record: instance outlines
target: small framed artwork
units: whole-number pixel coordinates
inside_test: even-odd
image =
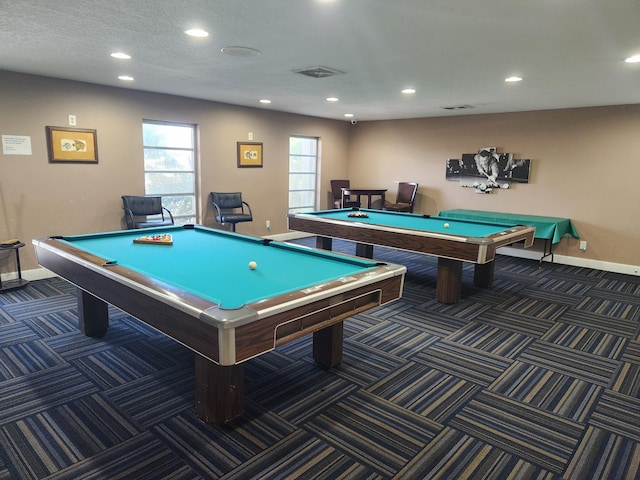
[[[47,126],[46,129],[48,153],[50,163],[56,163],[60,162],[71,163],[98,163],[97,134],[96,129],[85,129],[62,127],[55,127]]]
[[[261,168],[263,165],[263,143],[247,142],[237,142],[237,164],[238,168]]]

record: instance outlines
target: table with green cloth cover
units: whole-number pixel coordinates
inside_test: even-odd
[[[571,220],[567,218],[520,214],[463,209],[462,209],[441,210],[437,216],[458,219],[493,222],[494,223],[507,223],[523,225],[536,226],[535,238],[540,238],[545,240],[545,247],[544,254],[541,260],[550,255],[553,261],[552,245],[557,243],[564,237],[580,238],[578,233]]]

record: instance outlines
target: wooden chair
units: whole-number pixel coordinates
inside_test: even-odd
[[[174,220],[172,214],[169,210],[162,206],[162,198],[158,196],[122,196],[125,222],[128,229],[136,229],[169,226],[174,224]]]
[[[415,198],[418,187],[418,183],[400,182],[398,186],[398,191],[395,203],[385,203],[384,210],[404,212],[413,212]]]
[[[360,207],[360,203],[356,201],[351,201],[349,196],[345,196],[345,206],[342,205],[342,189],[350,187],[350,180],[330,180],[331,188],[331,195],[333,204],[333,208],[337,209],[344,208]]]
[[[236,224],[242,222],[248,222],[252,221],[252,210],[248,203],[242,200],[242,194],[238,192],[225,193],[221,192],[210,192],[210,200],[214,209],[215,219],[219,223],[232,225],[232,231],[236,232]]]

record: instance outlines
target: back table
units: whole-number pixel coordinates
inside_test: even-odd
[[[553,263],[553,254],[552,249],[554,244],[558,243],[562,238],[567,237],[579,238],[579,235],[571,220],[567,218],[498,212],[463,209],[442,210],[437,214],[442,217],[462,220],[466,220],[497,223],[507,223],[521,225],[528,225],[536,227],[535,238],[544,239],[545,242],[543,254],[540,259],[540,263],[545,258],[550,256]]]
[[[40,264],[78,287],[78,307],[80,328],[86,335],[100,337],[108,331],[107,301],[173,338],[195,352],[196,382],[196,412],[204,421],[225,423],[243,412],[243,362],[308,333],[314,333],[313,352],[315,361],[326,368],[337,365],[342,359],[342,321],[347,317],[398,298],[402,295],[405,267],[362,259],[192,225],[185,226],[56,237],[33,241]],[[132,242],[140,236],[172,235],[173,245],[141,244]],[[255,269],[248,268],[251,261],[258,263]]]
[[[361,205],[361,197],[366,195],[367,199],[367,208],[372,208],[373,203],[372,196],[380,196],[381,205],[384,205],[385,201],[385,197],[387,189],[356,188],[342,188],[342,201],[341,205],[345,206],[345,197],[355,196],[359,205]]]
[[[330,250],[332,246],[331,238],[340,238],[357,242],[356,255],[369,258],[373,258],[373,245],[379,245],[438,256],[436,299],[443,303],[458,303],[461,297],[462,261],[475,263],[474,284],[485,287],[492,286],[496,248],[522,241],[529,247],[533,242],[535,227],[457,220],[425,215],[365,209],[339,209],[288,215],[289,228],[317,235],[317,247]],[[363,214],[368,217],[353,217],[354,214]]]

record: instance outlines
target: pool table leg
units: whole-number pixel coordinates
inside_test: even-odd
[[[360,257],[369,259],[373,258],[373,245],[360,243],[356,243],[356,249],[355,254]],[[332,250],[332,238],[328,237],[318,236],[316,238],[316,248],[325,250],[330,251]]]
[[[221,366],[196,353],[195,358],[195,377],[196,381],[195,392],[196,413],[200,419],[208,423],[222,423],[230,421],[243,414],[243,365],[239,364],[228,366]]]
[[[450,304],[454,304],[459,302],[461,298],[462,272],[462,261],[439,257],[438,262],[436,290],[436,300],[441,303]]]
[[[108,313],[108,307],[107,303],[91,294],[77,287],[78,325],[81,332],[90,337],[103,337],[107,332],[109,324]]]
[[[317,236],[316,239],[316,248],[331,251],[332,249],[332,238],[330,237]]]
[[[474,271],[474,285],[487,288],[491,287],[493,283],[494,271],[494,263],[496,263],[492,261],[484,264],[476,264]]]
[[[356,243],[356,256],[360,256],[359,257],[372,259],[373,257],[373,245],[370,244]]]
[[[326,368],[331,368],[336,366],[342,362],[343,340],[343,322],[340,322],[313,333],[313,354],[315,362],[319,365]]]

